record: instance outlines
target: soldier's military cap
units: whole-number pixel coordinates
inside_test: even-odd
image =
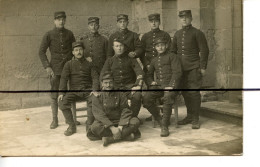
[[[61,18],[66,18],[66,15],[64,11],[58,11],[54,13],[54,19]]]
[[[167,39],[164,37],[157,37],[155,40],[154,44],[157,45],[155,44],[164,43],[168,43]]]
[[[117,21],[122,20],[120,19],[124,19],[128,21],[128,15],[123,14],[119,14],[118,16],[117,14]]]
[[[160,14],[156,13],[152,14],[151,13],[148,17],[149,22],[150,21],[155,20],[159,20],[160,22]]]
[[[113,75],[111,71],[105,71],[102,75],[101,81],[108,79],[114,80],[113,79]]]
[[[81,46],[84,50],[84,46],[82,42],[78,41],[79,42],[73,42],[72,45],[72,49],[76,48],[74,47],[78,47]]]
[[[99,24],[99,18],[97,17],[89,17],[88,20],[88,24],[93,22],[97,22],[95,23]]]
[[[181,10],[183,11],[179,11],[179,17],[184,16],[191,16],[192,18],[192,15],[191,10]]]

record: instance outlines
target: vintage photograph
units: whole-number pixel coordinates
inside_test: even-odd
[[[220,156],[242,156],[243,150],[243,0],[73,0],[0,0],[0,143],[0,157],[54,156]]]

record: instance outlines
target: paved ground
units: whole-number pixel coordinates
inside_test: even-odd
[[[198,130],[192,130],[191,125],[181,126],[176,129],[172,124],[170,127],[170,136],[165,138],[160,138],[160,127],[153,128],[151,122],[144,122],[140,129],[142,133],[142,137],[134,142],[122,142],[113,144],[106,147],[102,147],[102,141],[91,141],[86,138],[85,127],[85,118],[80,118],[79,121],[83,124],[78,126],[78,130],[77,133],[69,137],[64,136],[63,133],[67,126],[64,122],[63,114],[59,111],[59,128],[50,131],[49,127],[51,118],[50,107],[39,107],[37,108],[33,108],[16,110],[4,111],[0,111],[0,156],[67,156],[112,155],[238,155],[242,153],[243,132],[243,128],[240,126],[202,117],[201,119],[202,127]],[[186,113],[184,107],[179,107],[179,119],[182,119]],[[141,110],[140,116],[141,120],[145,118],[150,114],[144,109]],[[78,106],[83,106],[84,102]],[[79,114],[84,113],[82,110]]]

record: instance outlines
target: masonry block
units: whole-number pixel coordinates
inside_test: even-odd
[[[216,21],[215,23],[216,29],[225,29],[232,28],[232,13],[230,8],[226,9],[227,8],[223,9],[221,8],[219,9],[215,9],[215,21]]]
[[[36,35],[38,34],[37,30],[38,29],[34,27],[37,27],[36,17],[34,16],[18,16],[20,17],[14,16],[9,16],[5,18],[5,35]]]
[[[236,49],[243,49],[243,29],[241,28],[233,28],[233,48]]]
[[[1,16],[0,17],[0,24],[1,22],[0,27],[0,36],[4,35],[5,33],[5,25],[4,27],[5,23],[5,17]]]
[[[226,49],[232,49],[232,29],[219,29],[221,30],[216,30],[215,35],[216,45],[217,49],[221,50]]]
[[[41,1],[35,0],[21,0],[23,1],[19,1],[18,11],[18,15],[21,16],[36,16],[37,14],[37,10],[42,10],[44,9],[40,7],[42,6],[38,3]]]
[[[176,9],[177,11],[177,1],[175,0],[162,0],[162,8],[165,9]]]
[[[232,4],[232,0],[215,0],[215,8],[223,8],[221,9],[231,8]]]
[[[232,10],[234,10],[233,19],[233,26],[236,27],[242,27],[243,25],[243,20],[242,22],[243,17],[242,10],[242,4],[237,4],[239,5],[234,5],[234,9]]]
[[[41,75],[39,75],[37,79],[38,79],[39,83],[38,87],[40,91],[41,90],[50,90],[51,88],[50,84],[50,80],[49,77],[48,77],[46,72]]]
[[[234,52],[233,61],[233,74],[243,74],[243,53],[241,49],[234,49],[233,52]]]
[[[201,8],[200,19],[200,28],[205,30],[210,29],[214,29],[215,27],[215,16],[214,9],[212,8]]]
[[[50,30],[52,30],[54,27],[54,21],[53,16],[37,16],[36,19],[36,26],[35,28],[37,32],[36,36],[37,35],[43,37],[44,34]],[[68,22],[68,20],[65,25],[65,27],[67,26]]]
[[[169,32],[171,32],[177,29],[177,18],[178,20],[177,14],[177,10],[175,9],[163,9],[162,16],[162,20],[163,30]]]
[[[0,3],[0,7],[1,15],[6,16],[16,16],[18,15],[19,1],[20,0],[1,0]]]
[[[214,8],[215,6],[215,0],[200,0],[200,7],[203,8]]]
[[[187,0],[178,0],[177,2],[177,6],[178,10],[183,10],[192,9],[196,8],[194,9],[199,9],[200,7],[200,0],[191,0],[193,1]]]

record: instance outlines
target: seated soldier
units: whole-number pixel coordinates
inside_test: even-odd
[[[168,127],[172,111],[172,106],[174,102],[174,98],[177,94],[177,91],[174,91],[174,89],[178,88],[180,80],[182,74],[181,65],[179,59],[175,54],[170,52],[167,50],[168,46],[168,41],[163,37],[159,37],[155,39],[155,47],[158,53],[157,57],[152,60],[149,68],[147,74],[147,79],[150,89],[163,89],[166,91],[149,91],[145,93],[143,100],[144,107],[148,109],[148,110],[154,117],[158,121],[161,126],[161,137],[165,137],[169,135]],[[160,117],[159,110],[156,106],[156,99],[163,97],[163,118]],[[154,81],[154,72],[156,75],[156,81]]]
[[[102,74],[101,83],[103,91],[99,96],[95,97],[93,95],[92,103],[92,107],[93,113],[95,120],[88,132],[87,135],[90,140],[97,140],[102,138],[103,142],[103,146],[107,146],[108,144],[123,140],[133,141],[135,139],[140,137],[140,132],[138,129],[140,125],[140,122],[138,118],[132,116],[132,112],[127,104],[127,99],[124,93],[116,91],[113,91],[114,84],[113,77],[111,72],[106,72]]]
[[[134,91],[137,90],[141,90],[142,82],[143,77],[144,73],[141,68],[136,59],[128,57],[127,47],[123,41],[119,38],[115,38],[113,44],[113,48],[116,54],[112,57],[107,59],[102,69],[101,74],[105,71],[111,71],[113,76],[114,82],[114,89],[119,90],[125,91],[125,93],[131,104],[130,103],[130,108],[133,112],[133,117],[137,117],[139,113],[141,107],[141,103],[142,95],[140,91]]]
[[[87,102],[87,116],[88,114],[87,126],[91,125],[94,121],[94,117],[92,113],[91,94],[91,90],[99,90],[99,78],[97,72],[91,63],[87,61],[83,55],[84,51],[83,52],[84,47],[82,42],[74,42],[72,45],[72,52],[74,56],[71,60],[66,63],[63,69],[61,76],[60,84],[59,89],[61,91],[67,90],[67,84],[70,80],[70,91],[65,93],[66,92],[61,92],[58,98],[59,102],[59,107],[62,111],[67,123],[69,124],[68,129],[63,133],[67,136],[69,136],[76,132],[76,126],[73,119],[71,108],[71,104],[78,99],[85,99]]]

